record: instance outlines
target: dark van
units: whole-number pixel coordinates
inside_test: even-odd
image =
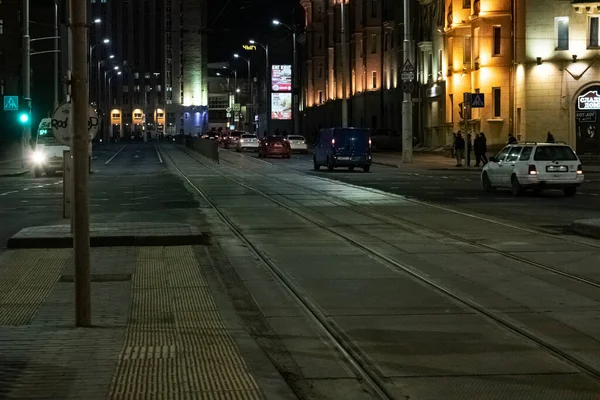
[[[352,128],[332,128],[321,130],[318,134],[315,143],[314,155],[313,160],[315,170],[319,170],[321,166],[326,166],[330,172],[337,167],[347,167],[351,172],[356,167],[362,168],[365,172],[369,172],[372,162],[370,133],[368,129]]]

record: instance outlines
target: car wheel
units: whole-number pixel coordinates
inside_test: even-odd
[[[518,196],[522,195],[524,191],[522,187],[518,181],[518,179],[514,174],[511,178],[511,191],[513,196]]]
[[[313,168],[315,171],[319,171],[320,169],[320,165],[317,163],[316,158],[317,157],[313,157]]]
[[[350,172],[354,172],[355,167],[353,166],[349,166],[348,169]]]
[[[369,165],[363,167],[363,171],[366,173],[369,173],[370,171],[371,166]]]
[[[482,185],[485,192],[491,192],[495,190],[495,187],[492,186],[491,182],[487,173],[484,173],[482,179]]]
[[[331,160],[332,159],[328,157],[327,160],[327,167],[328,171],[332,171],[334,170],[334,166]]]
[[[567,187],[569,188],[565,188],[564,191],[565,196],[570,197],[574,196],[576,194],[577,188],[575,187]]]

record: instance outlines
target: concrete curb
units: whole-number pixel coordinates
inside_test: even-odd
[[[5,173],[1,173],[0,171],[0,177],[16,177],[25,175],[31,171],[27,169],[28,170],[21,170],[17,172]]]
[[[571,231],[583,236],[591,237],[596,238],[600,238],[600,219],[589,219],[585,220],[578,220],[573,222],[570,227]]]
[[[145,235],[141,234],[131,235],[91,236],[90,241],[91,247],[133,247],[156,246],[175,246],[198,245],[208,245],[212,242],[208,232],[203,232],[198,234],[176,235]],[[12,249],[53,248],[69,248],[73,247],[72,235],[67,236],[54,236],[50,237],[38,236],[22,237],[14,236],[8,239],[7,244],[7,248]]]
[[[397,164],[381,162],[376,161],[372,161],[372,164],[380,165],[385,166],[396,168],[400,168],[399,167]]]

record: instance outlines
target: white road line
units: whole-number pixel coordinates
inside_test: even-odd
[[[158,147],[155,144],[154,147],[156,151],[159,161],[162,165],[163,161],[163,160],[160,154]]]
[[[105,162],[105,165],[108,165],[122,150],[128,145],[125,145],[121,147],[110,159]]]

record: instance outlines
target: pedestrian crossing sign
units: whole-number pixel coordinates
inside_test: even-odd
[[[18,96],[4,96],[4,111],[18,111],[19,109],[19,103]]]
[[[484,94],[480,93],[471,93],[471,107],[474,108],[484,108],[485,104],[485,101]]]

